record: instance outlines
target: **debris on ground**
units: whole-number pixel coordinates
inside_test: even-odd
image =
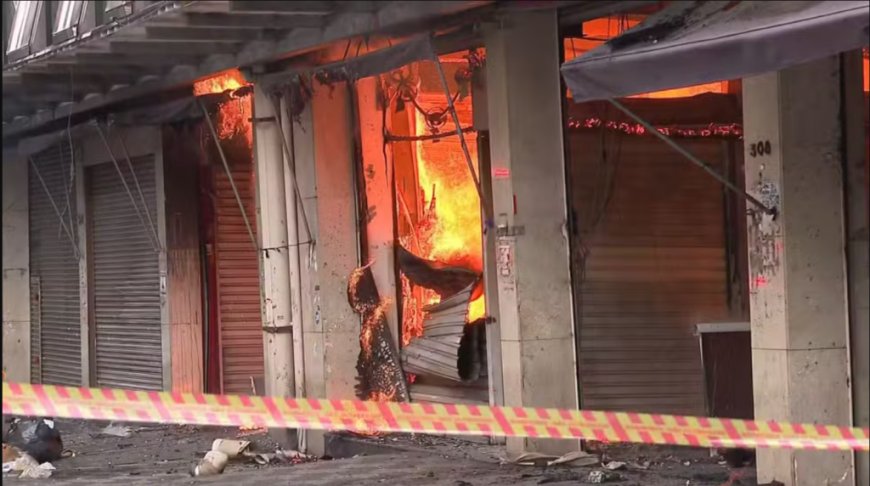
[[[56,461],[62,458],[64,450],[60,434],[56,428],[54,420],[49,418],[43,418],[36,420],[22,420],[15,418],[12,422],[7,432],[7,441],[36,460],[38,464]]]
[[[599,484],[618,481],[622,478],[620,475],[614,472],[598,470],[596,470],[589,473],[586,482],[593,484]]]
[[[272,453],[246,453],[245,455],[251,458],[260,465],[267,465],[278,462],[294,464],[299,464],[316,461],[316,457],[293,450],[283,450],[279,449]]]
[[[540,467],[547,466],[555,466],[559,465],[573,467],[596,466],[600,463],[599,457],[584,451],[573,451],[561,456],[548,455],[539,453],[526,453],[522,454],[513,460],[508,462],[515,464],[525,466],[536,466]]]
[[[607,469],[613,471],[624,469],[625,469],[627,465],[625,462],[617,461],[612,461],[602,465]]]
[[[230,459],[238,457],[249,450],[251,444],[250,441],[229,439],[216,439],[212,445],[212,451],[218,451],[227,455]]]
[[[19,476],[19,478],[26,479],[43,479],[51,477],[52,473],[56,468],[49,462],[46,462],[38,465],[30,465],[23,470]]]
[[[212,450],[206,453],[203,459],[191,469],[191,476],[197,477],[202,476],[209,476],[222,474],[227,464],[229,458],[224,452]]]
[[[111,436],[124,438],[132,436],[132,430],[129,426],[118,425],[111,423],[101,430],[100,434]]]
[[[2,460],[3,464],[9,463],[13,461],[19,457],[22,453],[22,451],[16,447],[9,444],[3,443],[2,446],[2,453],[3,451]]]

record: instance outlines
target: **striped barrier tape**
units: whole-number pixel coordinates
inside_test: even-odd
[[[115,389],[76,388],[3,382],[2,414],[67,418],[227,426],[345,430],[361,432],[403,432],[589,440],[712,447],[754,448],[758,447],[829,450],[870,450],[869,429],[826,425],[768,422],[636,413],[417,403],[371,402],[340,400],[153,392]]]

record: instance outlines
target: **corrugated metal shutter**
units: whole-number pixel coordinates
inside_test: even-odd
[[[693,333],[693,324],[727,318],[728,309],[723,197],[722,188],[716,181],[655,138],[609,133],[575,132],[570,135],[572,204],[580,233],[575,235],[573,260],[579,336],[579,368],[583,408],[691,414],[704,414],[703,376],[698,342]],[[713,139],[684,139],[679,142],[708,163],[722,164],[725,141]],[[578,249],[582,245],[586,252],[585,261]]]
[[[224,393],[251,393],[251,378],[261,384],[264,376],[262,327],[260,299],[258,255],[251,240],[228,178],[222,167],[214,166],[215,177],[216,209],[215,245],[217,268],[218,304],[222,365],[222,384]],[[256,230],[256,216],[253,165],[251,161],[236,160],[232,167],[233,178],[245,207],[252,229]]]
[[[29,204],[30,270],[36,292],[31,303],[32,321],[35,325],[31,327],[32,365],[32,380],[36,383],[81,385],[81,333],[79,279],[79,263],[71,240],[61,224],[57,212],[51,204],[53,199],[74,239],[77,235],[74,225],[76,220],[75,196],[71,179],[71,153],[68,144],[62,143],[33,157],[34,165],[29,168]],[[47,195],[39,176],[47,187],[52,199]]]
[[[144,389],[163,389],[160,289],[158,255],[150,227],[142,223],[112,163],[104,163],[89,168],[87,175],[90,217],[93,287],[93,303],[95,343],[96,380],[98,386]],[[148,205],[148,210],[156,224],[156,205],[155,162],[151,156],[133,160],[134,171]],[[120,165],[142,215],[142,205],[127,163],[121,160]]]

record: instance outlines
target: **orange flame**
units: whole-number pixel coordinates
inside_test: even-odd
[[[241,96],[231,95],[232,99],[221,104],[219,111],[218,121],[216,129],[219,138],[223,140],[229,140],[238,135],[243,135],[248,147],[252,146],[253,133],[251,120],[252,114],[252,101],[249,93]],[[230,70],[216,76],[196,82],[193,87],[195,96],[232,91],[250,85],[238,70]]]
[[[420,255],[427,259],[440,261],[452,265],[467,267],[478,272],[482,272],[482,229],[479,197],[458,139],[453,137],[436,141],[415,141],[418,181],[423,194],[422,202],[425,217],[417,229],[416,239]],[[403,333],[406,344],[414,337],[422,335],[422,317],[413,311]],[[482,295],[469,304],[467,321],[472,322],[485,316],[485,302]],[[471,125],[471,97],[455,104],[463,126]],[[440,299],[434,292],[423,290],[421,302],[408,302],[419,311],[423,304],[437,303]],[[418,135],[425,134],[427,129],[424,117],[418,110],[415,115],[415,131]],[[476,172],[478,163],[476,143],[467,143],[469,151]],[[429,108],[424,101],[420,103],[425,108]],[[403,279],[403,288],[407,284]]]

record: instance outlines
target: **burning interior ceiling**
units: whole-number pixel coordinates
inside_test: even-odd
[[[216,130],[221,140],[230,140],[239,135],[243,135],[248,148],[252,147],[253,137],[253,126],[251,121],[252,113],[252,103],[250,89],[242,89],[250,86],[238,70],[230,70],[216,76],[199,81],[194,84],[194,96],[200,96],[208,94],[230,92],[230,100],[223,102],[219,107]]]

